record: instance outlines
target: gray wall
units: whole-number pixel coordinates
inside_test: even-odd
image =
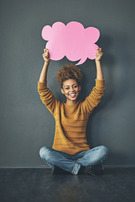
[[[134,144],[135,140],[135,106],[134,108],[135,98],[134,91],[135,81],[134,77],[135,73],[135,50],[135,39],[134,35],[135,31],[134,23],[135,17],[134,10],[135,4],[134,0],[111,0],[74,0],[70,1],[60,0],[38,0],[25,0],[21,1],[17,0],[4,0],[0,2],[0,41],[1,39],[0,60],[0,85],[1,89],[0,96],[1,96],[0,103],[1,110],[0,115],[0,167],[42,167],[46,166],[39,156],[39,150],[43,145],[52,146],[55,128],[54,118],[41,102],[37,89],[37,83],[43,64],[42,53],[46,42],[41,37],[41,31],[44,25],[51,25],[57,21],[61,21],[66,24],[71,21],[77,21],[82,23],[85,27],[92,26],[96,27],[100,30],[101,34],[98,45],[103,48],[104,56],[102,60],[102,64],[104,75],[106,82],[106,91],[101,103],[94,111],[88,122],[87,133],[87,137],[91,147],[97,146],[102,144],[108,146],[110,153],[105,165],[112,166],[135,166],[135,148]],[[85,79],[82,88],[81,98],[84,99],[89,93],[93,87],[96,74],[95,61],[87,60],[84,64],[79,66],[84,74]],[[60,61],[51,61],[48,73],[48,86],[52,91],[57,99],[63,100],[64,98],[60,92],[60,88],[56,80],[56,74],[60,67],[70,62],[65,58]]]

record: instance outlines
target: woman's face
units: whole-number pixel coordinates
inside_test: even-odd
[[[81,91],[81,86],[79,86],[76,80],[72,79],[69,79],[63,82],[63,88],[61,88],[61,92],[65,95],[68,101],[76,101],[77,98],[79,94],[80,89]]]

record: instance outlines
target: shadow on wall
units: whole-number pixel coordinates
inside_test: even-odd
[[[114,152],[113,151],[113,147],[112,149],[110,148],[109,147],[109,152],[108,157],[105,162],[105,164],[111,166],[109,167],[114,167],[114,165],[117,165],[119,167],[125,167],[125,165],[128,165],[130,168],[131,164],[130,161],[129,156],[122,152],[119,152],[118,150]]]
[[[117,33],[113,39],[112,39],[108,37],[102,37],[102,41],[99,46],[103,48],[104,56],[102,60],[103,71],[106,71],[107,78],[105,78],[106,88],[104,97],[103,97],[101,102],[98,107],[94,110],[89,119],[87,127],[87,137],[89,144],[93,147],[95,146],[93,140],[91,132],[92,130],[93,125],[91,124],[94,117],[97,112],[98,116],[99,120],[102,120],[101,113],[98,113],[99,112],[103,110],[108,107],[110,108],[110,106],[114,112],[117,105],[117,110],[119,106],[121,106],[122,102],[127,95],[128,97],[128,93],[130,86],[130,82],[128,78],[129,72],[130,67],[131,69],[131,64],[133,63],[131,60],[129,47],[128,40],[123,34]],[[125,156],[122,156],[122,154],[116,154],[121,156],[118,157],[117,155],[117,159],[125,159]],[[99,135],[98,135],[100,132],[100,128],[97,127],[96,132],[98,133],[97,137],[101,136]],[[111,153],[113,159],[114,157],[114,162],[118,163],[119,164],[121,162],[116,162],[115,159],[115,154]],[[120,112],[116,111],[116,114]],[[111,54],[108,53],[111,52]],[[110,139],[112,138],[111,136]],[[109,146],[109,141],[108,144]]]
[[[104,109],[107,105],[112,99],[114,96],[115,92],[115,88],[114,81],[115,81],[114,76],[114,69],[116,65],[116,61],[113,55],[111,54],[109,54],[109,50],[111,49],[113,42],[110,37],[102,37],[102,42],[100,42],[100,48],[101,46],[104,54],[102,60],[102,68],[104,73],[106,71],[107,78],[105,78],[105,88],[106,88],[104,97],[102,98],[100,103],[97,108],[95,108],[88,121],[87,128],[87,132],[86,132],[88,143],[92,146],[90,147],[94,147],[95,145],[93,141],[93,140],[91,132],[93,126],[92,125],[92,119],[94,118],[95,114],[99,112],[100,110]],[[100,130],[99,132],[97,128],[97,131],[99,134]],[[100,114],[99,115],[100,117]]]

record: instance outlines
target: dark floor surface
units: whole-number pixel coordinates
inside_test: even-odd
[[[135,168],[106,168],[103,176],[92,176],[70,175],[59,175],[55,176],[51,174],[51,169],[35,168],[20,168],[10,169],[6,168],[6,169],[0,168],[0,202],[135,202]]]

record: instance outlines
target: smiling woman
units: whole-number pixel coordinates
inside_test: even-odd
[[[89,117],[93,110],[98,104],[104,94],[105,87],[104,86],[104,81],[101,67],[100,60],[103,54],[100,48],[97,52],[96,57],[96,65],[97,71],[96,84],[90,94],[86,98],[83,102],[81,100],[77,101],[78,96],[81,89],[81,81],[83,76],[80,70],[77,66],[71,64],[63,66],[57,73],[57,79],[61,86],[61,91],[66,97],[66,103],[60,101],[55,98],[53,94],[47,86],[47,81],[46,77],[50,59],[49,56],[49,51],[45,49],[43,56],[45,63],[42,70],[39,80],[38,85],[38,90],[42,101],[55,118],[55,135],[53,144],[52,148],[44,146],[39,150],[40,157],[52,167],[58,167],[60,171],[63,170],[73,174],[87,174],[91,174],[91,166],[97,166],[102,174],[103,168],[100,164],[106,159],[108,152],[108,148],[102,145],[95,148],[91,149],[87,141],[86,136],[86,128]],[[54,174],[56,169],[54,169],[53,172]]]

